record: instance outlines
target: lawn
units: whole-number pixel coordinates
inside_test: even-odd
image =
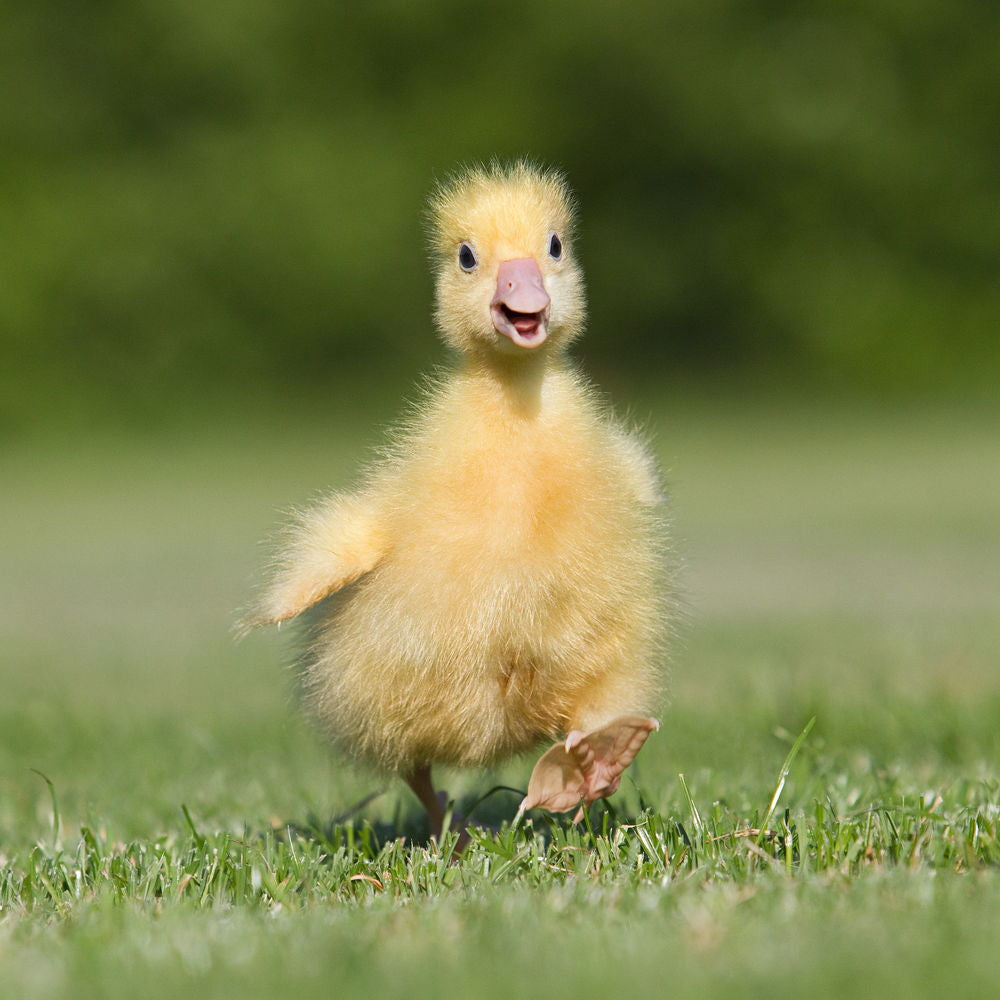
[[[518,829],[478,834],[461,860],[451,856],[452,840],[429,844],[416,803],[399,785],[335,759],[300,715],[287,663],[296,647],[293,632],[231,639],[234,610],[247,599],[281,510],[326,487],[346,484],[396,407],[380,401],[196,420],[152,432],[84,431],[11,440],[0,446],[0,692],[0,995],[106,997],[399,995],[777,995],[991,995],[1000,976],[995,940],[1000,894],[1000,415],[981,407],[849,405],[843,402],[747,399],[719,391],[632,403],[647,423],[671,487],[680,613],[662,722],[616,796],[579,827],[537,816]],[[532,761],[520,758],[495,771],[447,774],[447,786],[465,807],[497,784],[523,789]],[[474,815],[499,827],[514,816],[518,795],[499,790]]]

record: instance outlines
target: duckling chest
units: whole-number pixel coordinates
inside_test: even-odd
[[[481,573],[555,568],[561,563],[577,560],[581,552],[601,548],[602,536],[622,524],[621,496],[605,464],[578,443],[552,434],[536,439],[510,438],[484,444],[473,440],[434,463],[430,474],[417,476],[406,504],[407,514],[398,536],[404,546],[417,548],[425,558],[434,558],[441,569],[460,576]]]

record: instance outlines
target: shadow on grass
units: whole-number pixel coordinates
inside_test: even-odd
[[[364,808],[384,794],[384,790],[367,795],[342,813],[325,820],[311,813],[304,821],[292,820],[280,825],[297,836],[318,843],[331,853],[344,848],[363,851],[373,857],[387,844],[397,840],[414,847],[432,847],[432,841],[427,816],[417,804],[408,807],[400,799],[392,821],[373,821],[362,815]],[[463,818],[460,828],[473,827],[495,834],[513,823],[524,791],[499,784],[482,795],[465,795],[453,803],[453,814]],[[596,835],[605,835],[617,827],[634,824],[647,809],[640,800],[637,810],[616,808],[609,800],[601,800],[591,806],[586,819],[575,825],[571,820],[572,812],[558,815],[541,811],[533,813],[532,831],[547,843],[557,829],[577,827],[589,829]]]

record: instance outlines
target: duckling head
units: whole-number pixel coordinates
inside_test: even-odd
[[[560,351],[584,328],[585,310],[582,274],[573,249],[573,201],[561,174],[520,161],[510,165],[493,164],[464,171],[438,187],[430,200],[431,246],[436,268],[436,321],[446,343],[464,354],[528,358]]]

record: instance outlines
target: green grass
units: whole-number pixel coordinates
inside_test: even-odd
[[[332,757],[298,713],[287,662],[293,642],[285,632],[233,643],[228,628],[264,556],[258,543],[280,520],[278,511],[348,477],[392,409],[332,404],[326,416],[279,415],[245,424],[221,419],[152,436],[109,434],[9,442],[1,454],[3,546],[0,580],[0,996],[329,996],[341,991],[389,996],[664,993],[710,995],[990,995],[1000,974],[994,939],[1000,905],[1000,424],[995,413],[959,409],[860,411],[843,405],[709,400],[649,403],[658,452],[670,475],[686,614],[672,655],[671,703],[619,794],[578,827],[539,816],[511,831],[517,794],[500,790],[475,810],[500,832],[479,834],[460,861],[451,856],[453,840],[429,844],[418,809],[402,788]],[[447,785],[465,807],[496,784],[523,788],[532,762],[525,757],[493,771],[446,774]],[[812,717],[816,723],[793,755],[793,745]]]

